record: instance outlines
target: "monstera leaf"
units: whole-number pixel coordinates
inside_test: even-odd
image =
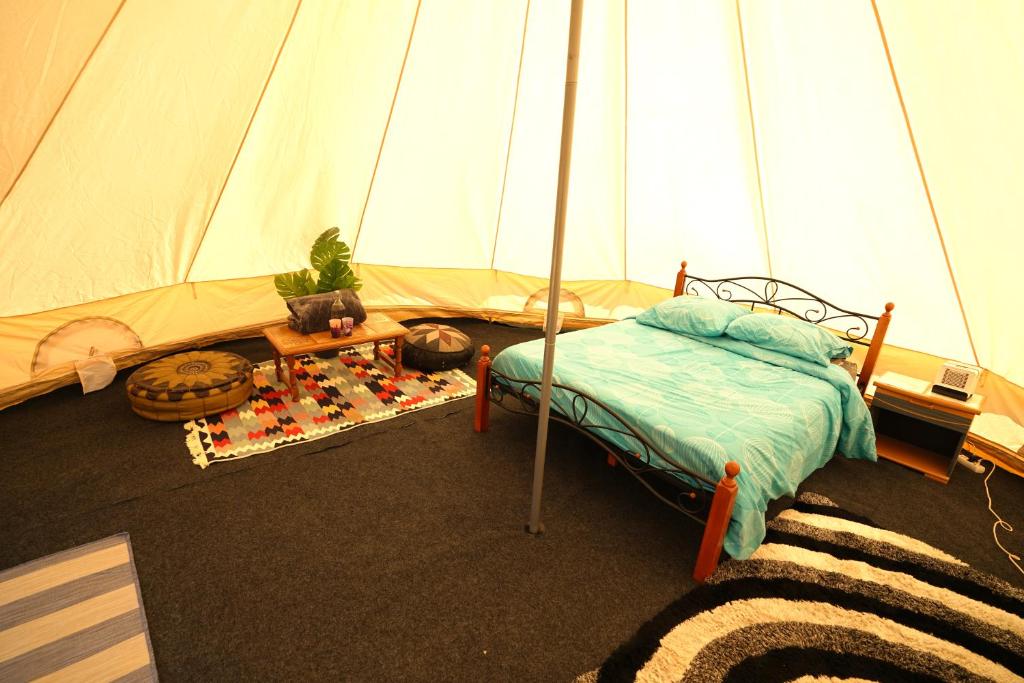
[[[339,228],[333,227],[323,232],[315,241],[311,249],[310,258],[313,268],[322,272],[330,264],[336,261],[346,265],[351,257],[351,251],[347,245],[338,239],[340,232]]]
[[[276,275],[274,281],[277,292],[282,298],[287,299],[312,294],[317,292],[317,286],[313,279],[311,272],[307,269]]]
[[[274,280],[278,294],[285,299],[343,289],[358,290],[363,286],[348,264],[352,254],[348,245],[339,240],[340,230],[334,226],[320,234],[313,243],[310,253],[311,264],[315,270],[306,269],[277,275]]]
[[[318,292],[323,293],[348,288],[357,290],[361,287],[361,283],[357,282],[354,274],[350,267],[337,259],[328,263],[320,272],[316,287]]]

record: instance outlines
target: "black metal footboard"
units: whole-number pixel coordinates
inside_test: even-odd
[[[717,482],[685,467],[648,440],[604,402],[570,386],[554,383],[553,387],[570,396],[552,394],[552,410],[550,419],[573,428],[601,447],[663,503],[704,525]],[[511,412],[534,416],[539,412],[540,381],[512,377],[490,369],[489,401]],[[602,437],[606,435],[617,434],[631,444],[630,449],[624,449]],[[654,479],[668,481],[670,486],[655,487]],[[596,419],[600,413],[606,416],[611,424],[604,424]]]

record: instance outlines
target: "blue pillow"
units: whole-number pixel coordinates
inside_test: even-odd
[[[833,358],[847,358],[852,352],[852,348],[833,334],[822,328],[807,321],[771,314],[759,314],[742,317],[732,322],[724,332],[729,337],[798,358],[804,359],[827,367]]]
[[[730,302],[714,299],[683,295],[660,303],[641,313],[636,319],[638,323],[680,333],[706,337],[721,336],[732,322],[741,317],[748,315],[751,311]]]

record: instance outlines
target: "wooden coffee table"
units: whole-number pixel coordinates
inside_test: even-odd
[[[286,360],[288,368],[288,383],[293,401],[297,401],[299,397],[298,387],[295,377],[295,355],[306,354],[345,348],[369,342],[374,342],[374,360],[382,360],[391,367],[395,376],[402,374],[402,346],[408,329],[382,313],[370,313],[363,324],[355,326],[351,335],[335,338],[327,331],[304,335],[291,329],[286,324],[263,329],[263,333],[272,346],[276,372],[278,381],[284,381],[281,362],[282,357]],[[380,353],[380,342],[390,340],[394,342],[394,359]]]

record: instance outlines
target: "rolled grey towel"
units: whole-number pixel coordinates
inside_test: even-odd
[[[331,307],[336,298],[340,298],[345,310],[343,317],[352,317],[356,325],[360,324],[366,320],[367,314],[357,294],[352,289],[342,289],[336,291],[293,298],[285,301],[291,313],[288,319],[288,324],[290,328],[304,334],[328,330],[331,316]]]

